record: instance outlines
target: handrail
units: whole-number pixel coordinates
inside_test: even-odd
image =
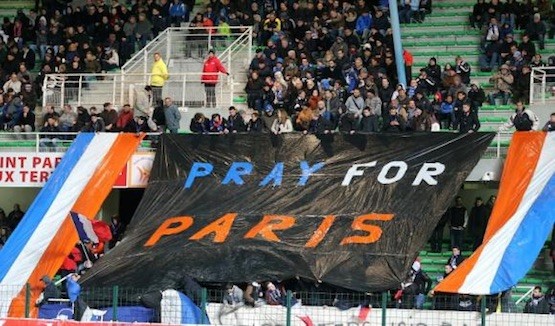
[[[555,67],[551,66],[547,66],[543,67],[536,67],[532,68],[531,72],[530,81],[530,89],[529,100],[530,104],[535,104],[537,95],[535,86],[539,83],[540,85],[540,89],[541,103],[544,104],[546,103],[547,79],[549,77],[555,78]]]
[[[530,289],[515,302],[515,305],[521,304],[519,303],[521,302],[528,296],[533,292],[534,288],[535,287],[530,287]]]
[[[168,34],[171,29],[172,28],[168,28],[163,31],[164,32],[159,33],[156,37],[140,50],[135,53],[121,68],[122,71],[124,71],[135,65],[136,62],[140,62],[140,60],[138,60],[139,56],[144,53],[145,54],[146,54],[148,49],[154,46],[154,44],[160,40],[166,35]]]

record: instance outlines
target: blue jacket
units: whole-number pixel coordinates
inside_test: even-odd
[[[172,2],[170,5],[169,12],[170,16],[173,17],[184,17],[186,13],[186,8],[183,2],[182,3],[181,1],[176,4]]]
[[[441,113],[445,114],[452,113],[454,109],[454,107],[453,103],[442,102],[440,109]]]
[[[365,15],[361,15],[357,18],[356,25],[356,32],[360,35],[362,35],[365,29],[370,29],[373,23],[372,17],[368,14],[363,14]]]

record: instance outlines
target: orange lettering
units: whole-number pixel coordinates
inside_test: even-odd
[[[346,237],[341,241],[340,245],[355,244],[368,244],[376,242],[380,239],[383,231],[382,231],[381,227],[365,223],[368,221],[387,221],[391,220],[395,216],[392,214],[365,214],[357,217],[353,222],[351,227],[355,231],[363,231],[367,233],[366,235],[352,236]]]
[[[333,215],[327,215],[323,220],[318,228],[314,233],[313,235],[305,245],[306,248],[314,248],[319,245],[319,244],[324,238],[327,234],[333,224],[335,220],[335,216]]]
[[[295,218],[290,216],[274,215],[264,215],[263,219],[256,225],[248,231],[244,237],[246,239],[254,238],[259,235],[263,238],[268,241],[277,242],[281,241],[273,231],[276,230],[284,230],[292,227],[295,223]]]
[[[184,231],[190,227],[193,223],[193,218],[190,216],[179,216],[170,218],[164,221],[145,244],[146,247],[152,246],[156,244],[163,236],[171,235],[180,233]]]
[[[193,240],[199,240],[212,233],[214,233],[214,237],[213,241],[216,243],[221,243],[225,241],[231,229],[233,223],[238,214],[235,213],[228,213],[223,216],[215,221],[209,224],[200,230],[188,239]]]

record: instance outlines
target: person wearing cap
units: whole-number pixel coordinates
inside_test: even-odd
[[[535,13],[532,21],[526,26],[525,33],[529,36],[531,40],[535,40],[539,41],[539,47],[542,51],[545,47],[545,37],[547,30],[545,22],[541,18],[540,13]]]
[[[204,84],[205,88],[206,97],[205,106],[215,108],[216,106],[216,96],[215,89],[219,79],[218,74],[219,72],[229,75],[226,69],[222,64],[220,60],[215,56],[215,52],[211,49],[208,54],[208,56],[204,63],[202,73],[201,79],[201,83]]]
[[[153,103],[157,103],[158,99],[162,99],[162,89],[166,81],[169,77],[168,70],[166,65],[162,59],[160,53],[156,52],[154,55],[154,62],[152,66],[151,73],[151,80],[150,84],[152,91],[152,97]]]
[[[500,67],[499,71],[490,78],[490,82],[494,84],[494,89],[489,95],[489,101],[491,105],[495,105],[495,98],[502,98],[502,105],[507,105],[512,92],[512,86],[514,82],[514,77],[511,73],[508,65],[504,64]]]

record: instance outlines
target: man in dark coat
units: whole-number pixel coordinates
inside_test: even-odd
[[[471,210],[469,218],[469,228],[473,250],[476,250],[482,242],[485,232],[489,216],[489,212],[481,197],[477,197],[474,206]]]

